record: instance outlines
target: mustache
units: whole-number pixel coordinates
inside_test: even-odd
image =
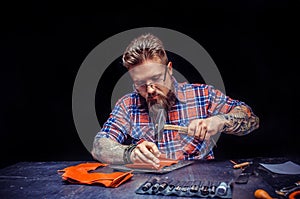
[[[148,93],[147,96],[147,100],[151,100],[153,98],[157,96],[159,98],[167,98],[167,97],[163,92],[159,91],[156,91],[152,93]]]
[[[149,108],[150,108],[154,105],[158,104],[167,109],[170,109],[175,102],[176,98],[175,94],[170,89],[168,93],[166,96],[163,92],[157,91],[154,93],[148,94],[146,101],[147,101],[148,107]],[[153,98],[156,97],[155,99]]]

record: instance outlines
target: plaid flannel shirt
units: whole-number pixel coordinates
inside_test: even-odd
[[[228,113],[233,107],[241,105],[248,106],[243,102],[232,99],[217,89],[210,85],[200,84],[178,83],[173,76],[174,91],[177,98],[175,104],[168,111],[166,119],[166,124],[170,124],[183,126],[187,126],[193,119],[203,119],[215,115]],[[135,144],[142,140],[145,140],[155,142],[154,126],[149,115],[147,104],[145,99],[139,95],[136,91],[135,91],[124,96],[118,100],[108,119],[103,125],[101,130],[97,133],[96,138],[110,138],[120,143],[124,143],[128,138]],[[207,141],[202,141],[186,135],[180,134],[176,131],[170,130],[164,130],[162,139],[157,142],[158,150],[168,158],[189,160],[200,159],[214,159],[213,149],[213,145]]]

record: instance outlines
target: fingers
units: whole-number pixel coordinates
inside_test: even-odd
[[[204,120],[200,119],[199,120],[195,120],[191,122],[188,128],[188,135],[191,136],[195,137],[196,139],[205,140],[203,139],[208,139],[207,136],[207,131],[208,131],[206,123],[205,124]]]
[[[159,157],[161,154],[159,150],[158,149],[156,144],[152,142],[145,142],[145,145],[144,145],[155,157]],[[140,146],[143,147],[143,145]]]
[[[152,164],[155,168],[158,168],[160,165],[160,161],[158,158],[160,155],[160,153],[157,147],[154,143],[146,141],[144,141],[135,148],[132,153],[132,161],[135,162],[143,162]]]

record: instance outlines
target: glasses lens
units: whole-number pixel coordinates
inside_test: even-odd
[[[146,91],[147,86],[145,85],[147,84],[142,84],[144,85],[137,86],[137,90],[142,91]]]
[[[160,85],[164,85],[164,82],[166,78],[167,70],[167,65],[163,65],[165,66],[165,71],[160,76],[156,76],[152,77],[150,81],[151,81],[150,83],[146,84],[134,84],[135,89],[139,91],[146,91],[149,85],[151,88],[155,88],[155,87]]]

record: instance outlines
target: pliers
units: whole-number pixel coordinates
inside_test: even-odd
[[[281,195],[279,196],[284,196],[285,198],[292,199],[296,199],[295,196],[300,196],[300,181],[298,181],[293,184],[293,185],[281,188],[280,190],[275,190],[276,194]]]

